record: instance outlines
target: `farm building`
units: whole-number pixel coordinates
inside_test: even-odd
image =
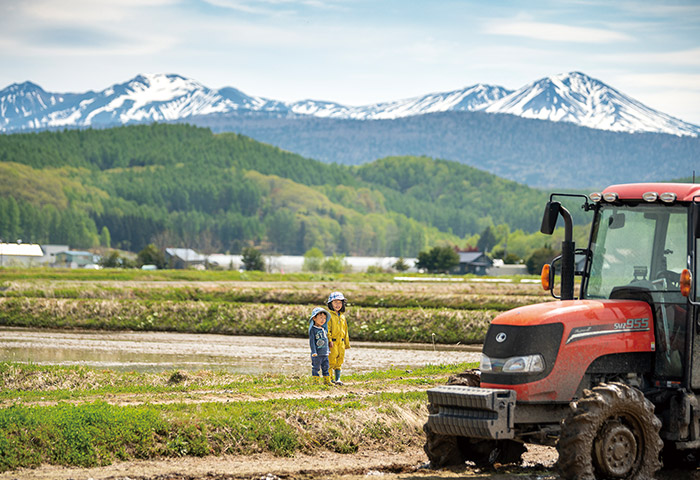
[[[8,243],[0,243],[0,267],[7,266],[30,266],[37,265],[44,254],[40,245],[36,244]]]
[[[459,274],[461,275],[466,274],[487,275],[487,270],[493,266],[493,262],[484,252],[472,251],[461,252],[458,252],[459,258],[459,265],[453,269],[451,273]]]
[[[166,248],[165,251],[167,264],[169,268],[178,269],[188,269],[192,268],[197,269],[204,269],[207,259],[205,255],[200,254],[189,248]]]
[[[99,261],[99,256],[87,251],[68,250],[55,253],[55,261],[54,266],[58,267],[75,268],[99,268],[97,265]]]

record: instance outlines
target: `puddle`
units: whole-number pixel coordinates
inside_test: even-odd
[[[74,331],[14,328],[2,327],[0,331],[0,361],[32,363],[43,365],[79,365],[124,371],[158,372],[172,369],[195,370],[224,370],[234,373],[257,374],[263,373],[306,374],[310,369],[308,339],[297,338],[170,333],[164,332],[130,332]],[[481,346],[446,346],[442,345],[359,342],[351,342],[351,349],[346,351],[344,370],[351,372],[362,372],[395,367],[409,369],[429,365],[479,362]]]

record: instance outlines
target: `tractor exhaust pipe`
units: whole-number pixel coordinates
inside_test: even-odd
[[[565,237],[562,243],[562,251],[561,260],[562,264],[561,271],[562,284],[561,289],[561,300],[574,300],[575,254],[575,246],[573,240],[573,222],[570,212],[558,202],[550,201],[546,205],[541,227],[540,231],[544,234],[551,235],[554,231],[559,214],[564,218]]]

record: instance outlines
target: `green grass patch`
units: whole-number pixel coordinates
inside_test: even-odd
[[[46,401],[75,400],[100,396],[123,395],[141,396],[152,401],[160,394],[199,392],[234,392],[239,395],[261,396],[292,391],[301,393],[317,391],[319,386],[310,383],[308,376],[289,376],[273,374],[253,375],[232,374],[227,372],[205,370],[196,372],[168,371],[157,373],[123,372],[93,369],[82,366],[49,366],[8,362],[0,362],[0,400],[29,402],[41,400]],[[448,376],[476,366],[472,364],[428,366],[411,370],[394,369],[344,375],[347,381],[373,385],[373,389],[377,391],[392,385],[413,385],[428,386],[444,383]],[[173,377],[177,377],[179,381],[173,381]]]
[[[42,463],[87,467],[110,464],[114,461],[160,457],[219,455],[225,453],[242,455],[267,452],[280,456],[290,456],[297,452],[309,453],[320,448],[342,453],[353,453],[363,448],[390,441],[399,434],[420,442],[416,425],[407,425],[398,415],[382,412],[390,403],[396,411],[421,409],[427,398],[425,391],[400,394],[384,393],[363,397],[361,401],[350,396],[346,397],[317,399],[288,399],[221,403],[118,406],[102,402],[75,405],[62,403],[55,406],[29,406],[18,404],[0,410],[0,471],[14,470],[21,467],[35,467]]]

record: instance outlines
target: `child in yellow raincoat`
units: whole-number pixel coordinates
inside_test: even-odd
[[[337,385],[344,385],[340,379],[341,375],[341,368],[344,362],[345,350],[350,348],[348,328],[346,319],[344,314],[346,305],[346,300],[342,293],[337,291],[331,293],[326,302],[330,312],[330,319],[328,323],[328,333],[330,344],[329,362],[332,380]]]

